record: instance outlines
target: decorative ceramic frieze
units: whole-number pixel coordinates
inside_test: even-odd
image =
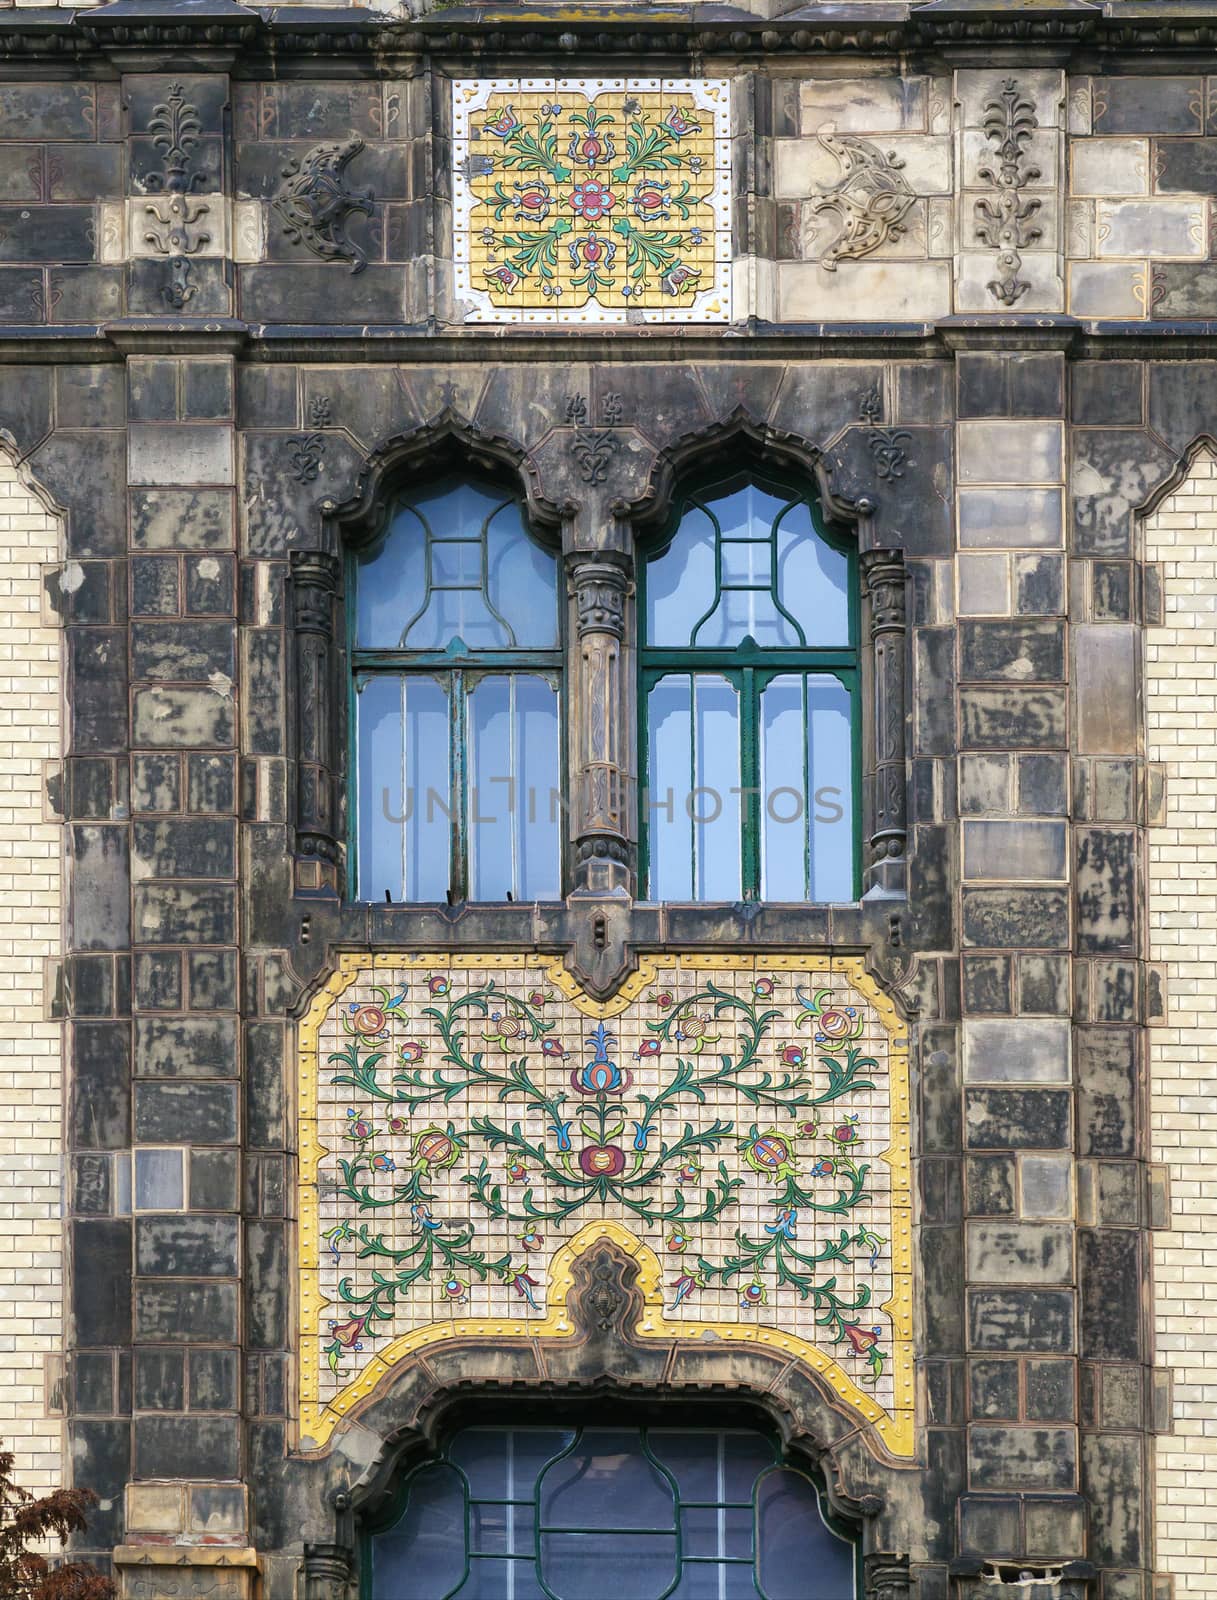
[[[300,1086],[301,1434],[318,1444],[405,1356],[453,1337],[525,1338],[572,1334],[567,1302],[574,1260],[599,1239],[611,1238],[639,1261],[646,1308],[637,1335],[665,1339],[709,1337],[781,1349],[816,1372],[898,1456],[912,1452],[911,1223],[907,1041],[902,1020],[856,959],[821,956],[650,956],[610,1002],[591,1000],[558,961],[537,955],[348,955],[314,1000],[302,1028]]]
[[[454,248],[456,295],[467,321],[508,323],[721,322],[730,320],[731,182],[728,81],[722,80],[458,80],[453,84]]]

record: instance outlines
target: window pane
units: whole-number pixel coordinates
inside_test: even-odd
[[[541,548],[527,533],[519,503],[502,489],[449,479],[425,494],[399,502],[382,543],[359,557],[356,627],[357,645],[370,648],[442,650],[458,638],[472,649],[524,647],[555,648],[558,641],[558,567],[555,555]]]
[[[810,675],[807,680],[811,755],[809,777],[811,840],[811,898],[820,901],[848,901],[854,897],[854,834],[856,825],[850,695],[839,681],[827,675]]]
[[[698,620],[713,609],[716,594],[714,525],[705,512],[696,506],[684,516],[672,543],[665,552],[648,563],[646,575],[646,634],[648,643],[661,646],[681,646],[689,643]]]
[[[472,1560],[469,1579],[459,1592],[459,1600],[547,1600],[536,1578],[535,1562],[531,1557],[527,1560]],[[406,1590],[394,1600],[412,1600],[416,1593],[423,1600],[423,1590]]]
[[[845,553],[834,549],[816,533],[809,506],[797,503],[785,513],[777,529],[778,593],[782,607],[800,623],[809,646],[845,645],[849,643],[848,559]]]
[[[648,696],[649,792],[647,803],[650,860],[649,895],[654,900],[739,900],[741,892],[740,753],[738,692],[728,680],[716,674],[682,675],[665,676]]]
[[[461,1432],[454,1440],[450,1453],[451,1459],[467,1474],[472,1498],[524,1499],[531,1503],[535,1481],[546,1464],[564,1451],[574,1438],[574,1430],[536,1429],[471,1428]]]
[[[683,801],[690,787],[692,764],[692,683],[688,675],[668,675],[651,688],[647,708],[649,749],[648,764],[648,792],[644,799],[649,849],[649,898],[656,901],[693,899],[693,825]]]
[[[740,750],[738,692],[725,678],[700,674],[694,680],[694,733],[695,745],[694,792],[686,800],[694,819],[694,844],[696,867],[695,895],[698,900],[733,901],[741,898]]]
[[[560,891],[559,854],[560,820],[550,797],[559,789],[560,756],[557,694],[544,678],[526,673],[483,677],[470,692],[468,702],[470,885],[473,899],[504,900],[509,892],[517,899],[558,899]]]
[[[382,900],[386,888],[394,901],[443,901],[450,885],[450,840],[449,717],[447,697],[441,684],[433,678],[378,675],[357,682],[356,708],[358,753],[358,884],[363,900]]]
[[[464,1503],[459,1475],[449,1466],[438,1465],[422,1469],[411,1481],[406,1509],[393,1530],[372,1540],[373,1600],[400,1600],[403,1596],[418,1593],[440,1600],[456,1592],[464,1577],[466,1552]]]
[[[683,1568],[681,1580],[670,1600],[758,1600],[753,1574],[753,1565],[750,1561],[744,1564],[690,1563]]]
[[[774,1462],[774,1449],[763,1436],[752,1432],[728,1431],[709,1436],[704,1430],[670,1430],[649,1429],[648,1442],[653,1454],[676,1479],[683,1502],[727,1501],[750,1502],[755,1478]]]
[[[674,1535],[629,1535],[601,1533],[542,1535],[541,1548],[542,1573],[548,1586],[563,1600],[612,1600],[662,1600],[677,1577],[676,1542]]]
[[[808,1479],[788,1469],[775,1469],[763,1478],[757,1488],[757,1539],[759,1587],[764,1600],[847,1600],[856,1592],[852,1546],[828,1530],[821,1515],[819,1498]]]
[[[546,1527],[578,1529],[621,1528],[644,1530],[674,1530],[676,1513],[671,1484],[643,1452],[638,1430],[586,1429],[572,1451],[546,1469],[539,1485],[541,1523]]]
[[[760,696],[762,872],[762,897],[767,900],[845,901],[853,898],[854,858],[853,761],[849,693],[838,680],[828,675],[785,674],[770,681]]]

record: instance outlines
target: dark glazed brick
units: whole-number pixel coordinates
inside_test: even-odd
[[[1155,144],[1154,187],[1157,193],[1217,194],[1217,138],[1170,139],[1159,139]]]
[[[1163,320],[1208,320],[1217,315],[1217,263],[1187,263],[1161,263],[1155,270],[1155,287],[1160,290],[1155,303],[1156,315]]]
[[[1077,843],[1076,888],[1078,911],[1078,947],[1083,952],[1133,951],[1135,938],[1136,856],[1136,834],[1131,830],[1090,828],[1078,830]]]
[[[1069,944],[1069,907],[1067,891],[1055,889],[1011,888],[1006,890],[965,888],[963,892],[963,935],[965,945],[992,949],[1059,948]]]
[[[959,1508],[961,1549],[966,1552],[983,1552],[988,1558],[1021,1554],[1020,1505],[1018,1497],[994,1496],[966,1496],[960,1500]]]
[[[380,84],[351,84],[340,81],[264,84],[261,89],[262,103],[261,129],[267,138],[317,141],[348,138],[354,133],[372,141],[382,133],[383,111]]]
[[[180,956],[174,952],[137,953],[135,957],[134,989],[136,1006],[144,1010],[176,1010],[181,1008],[183,1001],[183,988]]]
[[[993,956],[964,956],[963,961],[963,1007],[966,1014],[1008,1014],[1011,1010],[1011,986],[1013,958]]]
[[[286,1136],[284,1100],[283,1056],[285,1045],[283,1028],[278,1023],[260,1022],[248,1024],[245,1029],[246,1049],[245,1074],[246,1109],[246,1142],[251,1149],[281,1148]]]
[[[68,1426],[75,1481],[88,1483],[100,1503],[90,1509],[87,1538],[92,1548],[109,1553],[122,1539],[125,1486],[130,1476],[131,1423],[125,1419],[116,1421],[73,1422]]]
[[[144,1277],[235,1277],[238,1266],[238,1218],[223,1216],[168,1215],[164,1216],[142,1216],[136,1219],[136,1252],[137,1272]]]
[[[179,622],[136,622],[131,628],[131,671],[134,678],[169,681],[208,680],[217,672],[230,679],[235,676],[235,639],[233,627],[227,623]]]
[[[177,417],[178,362],[170,359],[133,359],[128,366],[128,415],[132,421],[174,421]]]
[[[1132,1029],[1084,1026],[1075,1029],[1074,1068],[1078,1087],[1079,1151],[1083,1156],[1130,1157],[1136,1146],[1136,1034]]]
[[[133,1354],[133,1375],[134,1405],[137,1410],[162,1411],[181,1411],[185,1403],[185,1355],[180,1350],[136,1350]]]
[[[0,318],[6,323],[21,325],[44,322],[42,272],[35,268],[0,268]]]
[[[178,756],[141,753],[132,758],[132,807],[135,812],[170,812],[180,810],[180,761]]]
[[[1002,417],[1059,417],[1063,407],[1063,361],[1058,355],[1013,355],[960,353],[959,358],[959,418]]]
[[[71,1230],[73,1270],[71,1284],[75,1336],[78,1346],[115,1346],[129,1343],[131,1335],[131,1306],[132,1256],[131,1223],[125,1219],[73,1221]]]
[[[1134,134],[1202,134],[1204,83],[1201,77],[1154,76],[1106,77],[1100,81],[1095,97],[1093,132],[1097,135]]]
[[[216,1010],[236,1010],[238,1002],[237,952],[233,950],[221,951],[208,950],[188,953],[187,962],[190,1007],[195,1011]]]
[[[295,428],[297,424],[297,370],[291,367],[258,365],[242,365],[237,368],[237,421],[239,427]]]
[[[1068,1149],[1070,1142],[1070,1091],[1064,1090],[1029,1089],[970,1089],[965,1092],[966,1143],[971,1150]]]
[[[227,819],[198,818],[185,820],[135,821],[132,827],[133,856],[141,876],[154,876],[170,878],[231,878],[235,871],[235,823]]]
[[[43,140],[50,139],[92,141],[96,136],[96,105],[94,87],[85,83],[55,84],[14,84],[7,85],[0,106],[0,140]]]
[[[1053,554],[1015,556],[1014,565],[1015,587],[1015,609],[1021,616],[1054,615],[1065,611],[1064,561],[1061,556]]]
[[[1064,816],[1068,809],[1067,760],[1064,755],[1030,754],[1018,756],[1015,761],[1016,779],[1016,808],[1022,816]]]
[[[1148,386],[1148,419],[1151,427],[1171,448],[1181,453],[1189,447],[1197,437],[1212,428],[1212,396],[1217,386],[1217,362],[1195,360],[1183,362],[1147,362]]]
[[[960,623],[961,653],[961,678],[972,680],[1001,680],[1018,683],[1055,680],[1064,677],[1064,623],[1047,621],[964,621]]]
[[[1058,1360],[1030,1360],[1025,1363],[1026,1413],[1029,1419],[1035,1421],[1074,1421],[1076,1412],[1075,1367],[1073,1362]]]
[[[1068,1015],[1070,1007],[1069,978],[1069,962],[1066,956],[1026,956],[1018,957],[1018,1009],[1021,1014]]]
[[[195,813],[218,813],[231,812],[235,806],[235,757],[226,755],[208,753],[187,755],[187,792],[186,809]]]
[[[189,1408],[193,1411],[231,1411],[237,1408],[237,1355],[234,1350],[191,1350],[188,1355],[189,1371]]]
[[[181,414],[184,420],[226,420],[232,417],[234,406],[233,383],[233,370],[229,361],[187,360],[181,364]]]
[[[1066,1490],[1075,1487],[1077,1473],[1076,1434],[1072,1429],[1047,1427],[1006,1427],[979,1423],[969,1430],[970,1484],[977,1489],[1017,1489]]]
[[[234,1143],[237,1136],[236,1085],[159,1082],[138,1082],[135,1087],[135,1139],[142,1143]]]
[[[135,1295],[135,1339],[141,1343],[176,1343],[235,1342],[237,1335],[237,1289],[235,1283],[223,1282],[157,1280],[137,1283]]]
[[[172,94],[179,93],[192,112],[202,134],[218,134],[224,129],[224,111],[229,99],[226,79],[221,74],[179,75],[149,74],[132,74],[123,79],[123,96],[131,126],[143,129],[167,103]]]
[[[1132,620],[1132,564],[1123,562],[1094,562],[1092,569],[1092,616],[1097,621],[1107,620],[1124,621]]]
[[[239,267],[240,315],[252,322],[326,324],[334,320],[336,296],[341,289],[344,321],[360,324],[398,324],[405,321],[404,282],[400,266],[370,266],[353,279],[339,263],[314,266],[291,264]]]
[[[1071,366],[1071,403],[1072,421],[1077,425],[1103,426],[1140,425],[1142,418],[1142,367],[1140,363],[1125,361],[1078,362]]]
[[[227,490],[206,488],[190,489],[149,488],[131,491],[132,545],[137,549],[223,550],[231,548],[234,542],[232,496]]]
[[[1019,1363],[1015,1358],[973,1361],[969,1363],[970,1387],[970,1408],[972,1417],[993,1420],[1017,1421],[1019,1417]]]
[[[129,315],[162,316],[166,314],[166,293],[172,283],[170,263],[160,257],[130,261],[125,269],[127,308]],[[190,281],[194,292],[189,309],[196,315],[228,316],[231,311],[231,292],[227,274],[231,270],[226,262],[197,256],[190,260]]]
[[[136,616],[176,616],[180,608],[179,571],[177,558],[171,556],[135,557],[131,563],[131,615]]]
[[[110,1351],[79,1351],[70,1359],[74,1385],[74,1409],[77,1414],[108,1415],[115,1411],[116,1392],[114,1378],[114,1353]]]
[[[127,743],[127,697],[125,641],[120,633],[107,629],[72,627],[66,630],[68,657],[68,680],[73,686],[73,749],[79,754],[95,751],[122,751]]]
[[[119,144],[82,143],[67,145],[50,144],[47,149],[48,198],[53,201],[75,200],[89,202],[120,198],[122,194],[121,162],[122,148]]]
[[[1023,1289],[1019,1290],[979,1289],[968,1291],[970,1345],[976,1351],[1069,1353],[1073,1350],[1074,1330],[1074,1305],[1072,1292],[1067,1290]]]
[[[221,886],[163,885],[137,885],[134,894],[135,922],[141,941],[150,944],[197,944],[230,945],[236,943],[236,913],[235,890]]]
[[[59,325],[104,322],[123,314],[122,267],[66,266],[53,270],[50,280],[51,300],[49,320]]]
[[[1140,1286],[1144,1279],[1138,1234],[1132,1229],[1079,1230],[1077,1242],[1079,1279],[1081,1291],[1080,1329],[1081,1353],[1084,1359],[1136,1361],[1141,1358],[1140,1324],[1141,1314]]]
[[[180,1476],[184,1462],[189,1462],[191,1475],[200,1478],[236,1478],[240,1469],[239,1426],[237,1418],[175,1417],[142,1416],[136,1419],[134,1429],[137,1478],[160,1479]]]
[[[109,1022],[76,1022],[72,1029],[72,1064],[71,1141],[76,1148],[121,1149],[130,1143],[130,1112],[131,1032],[129,1024]]]
[[[962,716],[961,744],[964,749],[1001,750],[1013,747],[1063,747],[1066,740],[1066,694],[1063,688],[978,687],[970,686],[961,689],[959,697]]]
[[[136,1078],[236,1078],[238,1073],[237,1048],[237,1021],[229,1016],[176,1016],[167,1019],[142,1016],[136,1020]]]
[[[246,1312],[245,1323],[246,1341],[250,1349],[275,1349],[284,1347],[287,1340],[287,1308],[290,1289],[290,1273],[283,1225],[270,1222],[248,1223],[246,1230],[246,1261],[245,1280]]]
[[[109,1216],[113,1209],[113,1158],[104,1152],[75,1155],[72,1159],[73,1179],[73,1209],[78,1214],[88,1216]]]
[[[966,1202],[968,1214],[975,1216],[1013,1216],[1017,1210],[1016,1187],[1016,1162],[1012,1155],[969,1155],[966,1159]]]
[[[1146,1501],[1142,1456],[1144,1444],[1142,1437],[1117,1434],[1089,1434],[1082,1438],[1082,1488],[1090,1509],[1090,1544],[1087,1554],[1092,1561],[1104,1567],[1136,1567],[1152,1553],[1145,1550],[1144,1530]]]
[[[73,428],[101,428],[122,427],[125,421],[125,388],[121,366],[58,367],[55,374],[56,416],[58,426]]]
[[[1176,458],[1166,446],[1139,429],[1077,430],[1072,435],[1073,524],[1072,555],[1132,556],[1132,512],[1144,505],[1173,469]],[[1157,273],[1172,269],[1157,267]]]
[[[191,1154],[189,1203],[192,1211],[235,1211],[239,1205],[238,1182],[238,1153],[230,1150],[196,1150]]]
[[[230,615],[234,604],[234,574],[232,557],[207,556],[188,557],[185,563],[185,610],[191,615],[218,614]]]
[[[42,262],[58,265],[69,262],[85,263],[93,260],[95,223],[93,207],[78,205],[34,206],[23,207],[0,206],[0,262]]]

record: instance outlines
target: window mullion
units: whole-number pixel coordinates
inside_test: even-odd
[[[468,860],[469,835],[467,813],[467,728],[465,672],[457,668],[449,676],[450,702],[450,801],[452,812],[450,875],[453,901],[468,899],[470,883],[470,864]]]
[[[740,782],[743,793],[741,797],[741,893],[745,900],[756,900],[760,894],[760,836],[761,816],[758,695],[758,674],[753,667],[744,668],[738,679],[738,689],[740,697]]]

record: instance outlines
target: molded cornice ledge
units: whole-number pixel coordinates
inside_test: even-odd
[[[1217,0],[1106,0],[1024,0],[1016,6],[992,0],[927,0],[927,4],[796,5],[770,0],[775,15],[760,17],[733,5],[622,6],[607,10],[548,3],[445,7],[413,20],[391,19],[361,7],[342,8],[287,4],[258,10],[231,0],[117,0],[87,12],[55,7],[14,8],[0,22],[0,58],[81,57],[127,51],[239,51],[233,65],[239,74],[259,70],[261,55],[315,57],[331,70],[334,58],[372,57],[375,70],[392,72],[402,55],[447,54],[477,58],[512,54],[570,57],[650,54],[731,56],[745,59],[809,54],[883,55],[1009,45],[1053,50],[1210,52],[1217,43]]]

